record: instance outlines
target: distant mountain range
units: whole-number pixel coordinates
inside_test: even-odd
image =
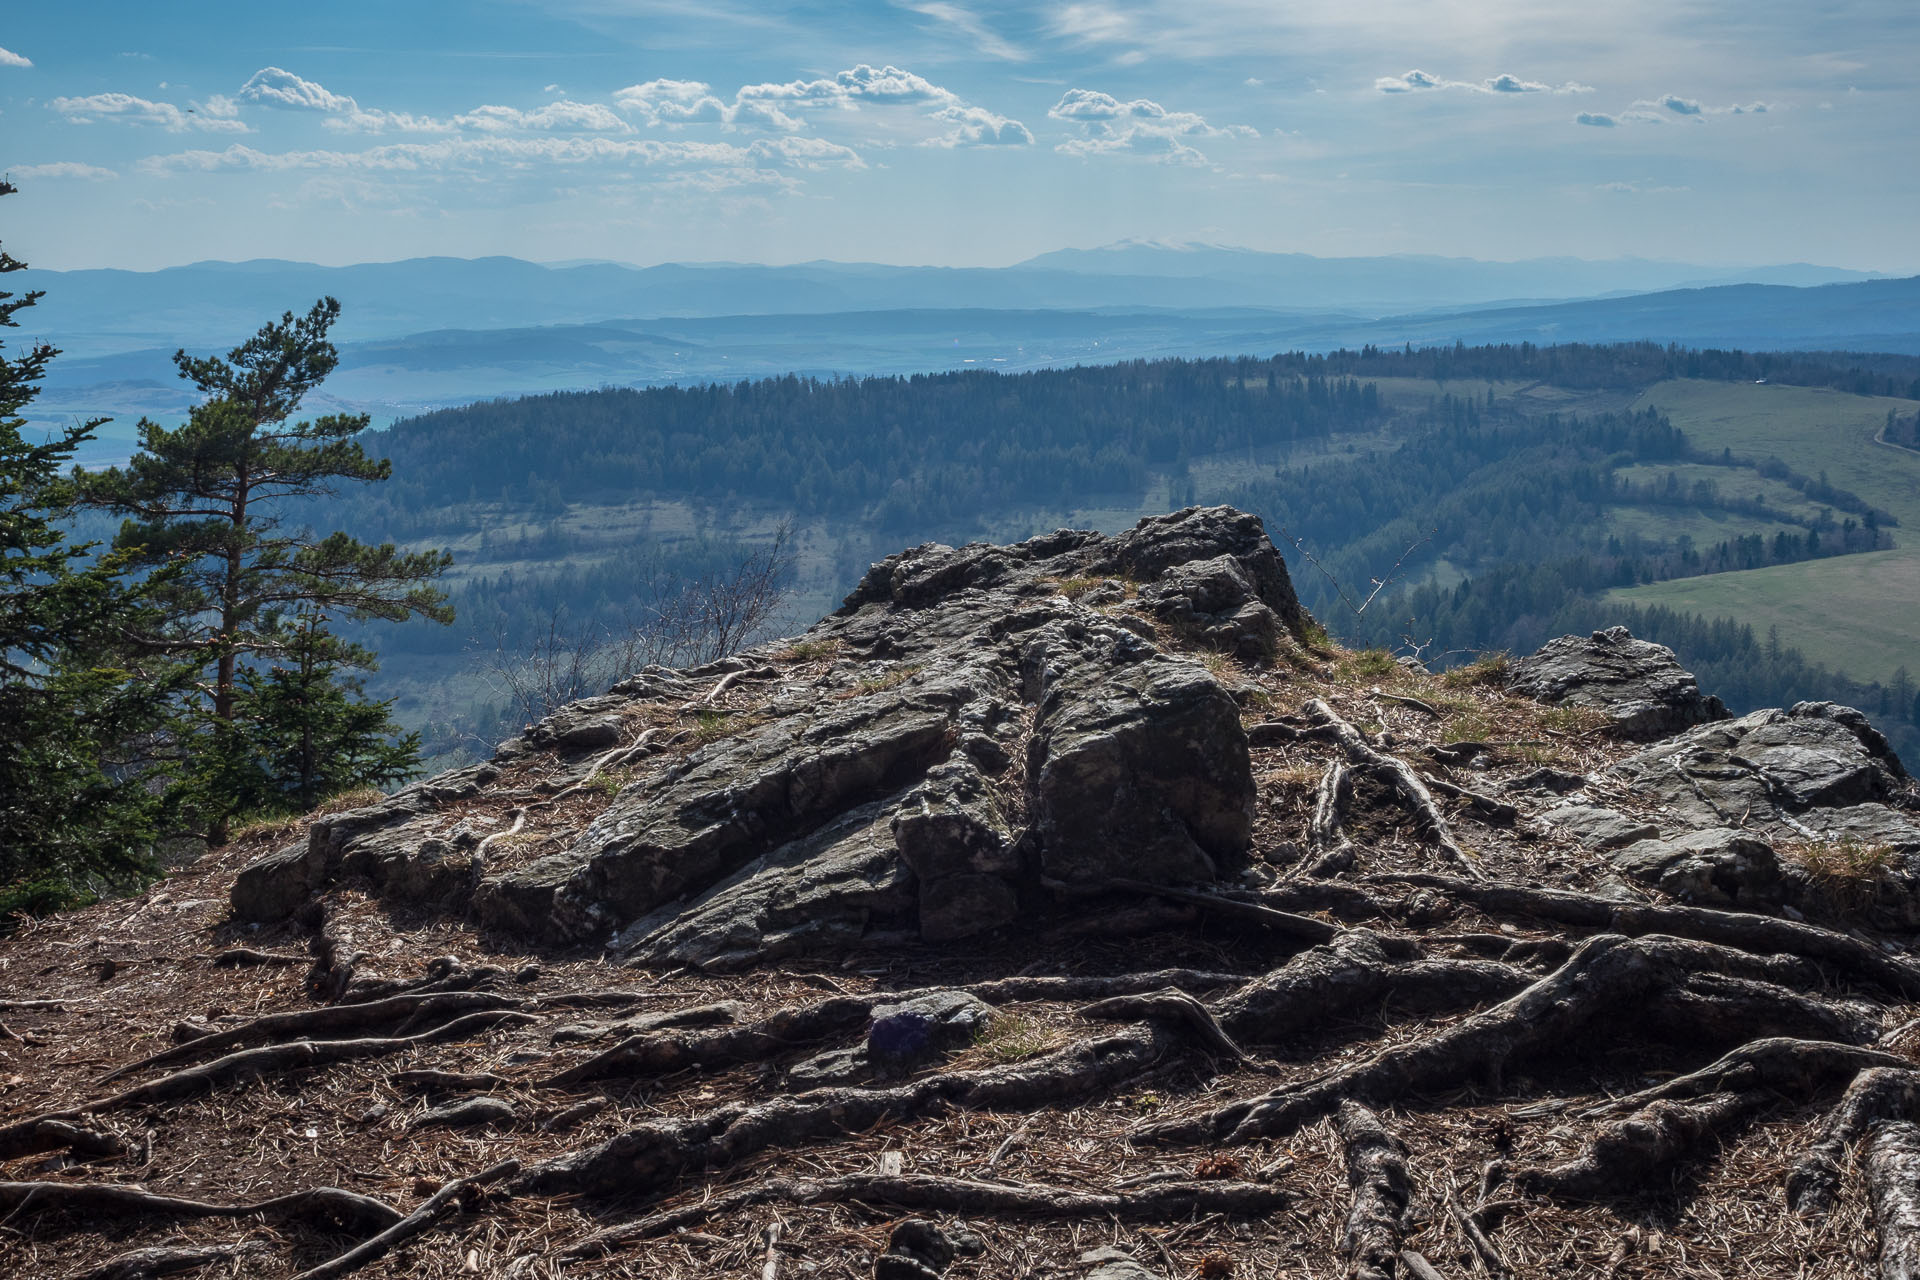
[[[941,268],[822,262],[775,267],[726,263],[634,267],[611,263],[543,265],[512,258],[426,258],[332,268],[288,261],[208,262],[150,272],[103,270],[34,273],[34,284],[48,295],[32,318],[77,355],[155,345],[214,345],[235,341],[271,316],[329,293],[345,306],[338,334],[344,341],[390,338],[443,328],[503,328],[652,318],[814,314],[883,310],[1047,310],[1254,308],[1276,311],[1344,312],[1363,318],[1509,302],[1543,302],[1715,284],[1760,283],[1805,286],[1867,279],[1866,273],[1800,264],[1734,273],[1694,265],[1628,259],[1598,262],[1561,258],[1507,263],[1431,257],[1318,258],[1206,246],[1126,243],[1093,250],[1062,250],[1006,268]]]
[[[714,264],[635,268],[606,263],[547,266],[509,258],[423,259],[335,268],[288,262],[206,263],[148,273],[103,270],[31,273],[30,284],[47,292],[20,335],[61,345],[36,416],[43,421],[104,412],[121,420],[102,433],[100,457],[123,456],[136,417],[184,414],[189,400],[168,359],[177,345],[203,351],[229,347],[272,316],[329,293],[342,299],[342,366],[324,388],[330,406],[370,412],[379,420],[477,399],[601,385],[728,380],[788,373],[835,376],[966,368],[1015,369],[1171,355],[1270,354],[1278,350],[1461,342],[1647,340],[1754,349],[1846,349],[1920,353],[1920,279],[1861,278],[1864,273],[1801,265],[1754,269],[1734,283],[1672,288],[1676,280],[1712,276],[1690,264],[1549,259],[1514,264],[1417,257],[1325,259],[1220,248],[1129,243],[1096,250],[1066,250],[1003,269],[906,268],[824,262],[785,267]]]

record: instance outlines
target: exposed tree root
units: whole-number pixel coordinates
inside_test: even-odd
[[[120,1155],[131,1149],[130,1144],[120,1135],[106,1131],[87,1129],[60,1118],[40,1117],[0,1128],[0,1160],[8,1160],[49,1151],[67,1149],[86,1156],[105,1157]]]
[[[1920,1280],[1920,1127],[1908,1120],[1895,1120],[1873,1127],[1862,1158],[1880,1241],[1880,1274],[1884,1280]]]
[[[1013,1184],[924,1175],[856,1175],[822,1179],[773,1179],[600,1232],[569,1248],[561,1257],[572,1260],[602,1256],[624,1246],[680,1231],[711,1219],[764,1203],[812,1205],[855,1201],[913,1210],[972,1215],[1039,1215],[1073,1219],[1116,1218],[1127,1221],[1178,1221],[1209,1212],[1238,1217],[1263,1217],[1287,1206],[1296,1197],[1280,1187],[1256,1182],[1208,1181],[1166,1183],[1138,1191],[1105,1193],[1032,1184]]]
[[[1211,1012],[1195,998],[1172,988],[1138,995],[1115,996],[1083,1007],[1076,1012],[1083,1018],[1111,1021],[1131,1021],[1157,1019],[1185,1026],[1206,1047],[1237,1063],[1250,1063],[1250,1057],[1221,1027]]]
[[[521,1008],[525,1002],[500,995],[474,992],[437,992],[400,995],[372,1003],[339,1005],[262,1016],[237,1027],[203,1036],[115,1069],[97,1080],[100,1085],[147,1068],[210,1057],[240,1046],[300,1040],[344,1038],[347,1034],[383,1028],[404,1030],[408,1025],[456,1015]]]
[[[230,1266],[245,1258],[268,1253],[265,1242],[248,1240],[219,1245],[188,1247],[158,1247],[137,1249],[119,1255],[98,1266],[78,1274],[73,1280],[153,1280],[223,1264]]]
[[[1328,946],[1312,948],[1216,1002],[1214,1012],[1222,1027],[1237,1040],[1271,1044],[1310,1027],[1353,1021],[1377,1011],[1388,1002],[1419,1016],[1451,1012],[1515,995],[1534,980],[1531,975],[1495,962],[1451,960],[1392,960],[1381,938],[1367,930],[1348,930]]]
[[[1343,1145],[1345,1169],[1354,1198],[1344,1228],[1342,1248],[1349,1260],[1349,1280],[1393,1280],[1397,1272],[1401,1244],[1411,1205],[1412,1187],[1404,1146],[1389,1133],[1370,1109],[1350,1101],[1342,1104],[1334,1122]]]
[[[892,1088],[827,1088],[750,1105],[731,1104],[685,1118],[651,1121],[585,1150],[560,1156],[529,1169],[516,1182],[515,1190],[535,1194],[642,1195],[658,1192],[688,1169],[723,1167],[769,1148],[835,1139],[879,1124],[955,1107],[998,1110],[1030,1110],[1116,1087],[1154,1066],[1174,1044],[1169,1030],[1151,1020],[1106,1036],[1083,1039],[1056,1051],[1015,1063],[979,1071],[939,1073]]]
[[[196,1218],[240,1218],[259,1215],[274,1221],[293,1222],[315,1229],[365,1235],[386,1230],[401,1220],[401,1215],[379,1200],[331,1187],[312,1188],[261,1201],[221,1205],[153,1193],[124,1185],[57,1182],[0,1182],[0,1213],[9,1218],[37,1213],[68,1213],[96,1219],[153,1216]]]
[[[469,1196],[481,1187],[509,1178],[518,1173],[521,1167],[518,1159],[509,1159],[475,1175],[449,1182],[410,1214],[347,1252],[298,1274],[293,1280],[335,1280],[376,1260],[397,1246],[420,1235],[457,1199]]]
[[[1317,852],[1326,852],[1343,844],[1341,813],[1351,794],[1351,774],[1345,764],[1336,761],[1329,764],[1315,790],[1313,811],[1309,820],[1306,835],[1307,849]]]
[[[1490,821],[1510,824],[1518,818],[1520,812],[1514,805],[1430,775],[1421,775],[1423,782],[1434,791],[1466,803]]]
[[[1210,913],[1316,944],[1329,942],[1341,932],[1340,927],[1324,921],[1217,894],[1125,879],[1114,879],[1107,882],[1113,888],[1195,905]]]
[[[1630,904],[1572,891],[1540,889],[1502,883],[1479,882],[1431,874],[1393,874],[1368,877],[1369,883],[1403,885],[1434,890],[1495,915],[1530,917],[1601,929],[1628,936],[1665,933],[1760,953],[1787,953],[1825,962],[1854,977],[1866,979],[1909,998],[1920,998],[1920,964],[1908,957],[1888,953],[1870,943],[1821,927],[1772,917],[1695,907]]]
[[[412,1036],[320,1041],[299,1041],[244,1050],[203,1065],[161,1077],[123,1091],[25,1121],[11,1129],[51,1120],[66,1120],[82,1114],[117,1110],[132,1106],[172,1101],[268,1074],[390,1054],[480,1032],[505,1022],[533,1022],[532,1016],[512,1010],[490,1010],[470,1014]]]
[[[1593,1199],[1643,1190],[1684,1161],[1719,1144],[1732,1131],[1776,1101],[1776,1095],[1760,1088],[1713,1093],[1686,1103],[1657,1099],[1622,1119],[1607,1124],[1577,1159],[1549,1168],[1528,1168],[1515,1171],[1513,1180],[1522,1191],[1569,1199]]]
[[[232,1263],[243,1257],[266,1252],[265,1243],[256,1241],[244,1241],[231,1244],[190,1247],[158,1247],[137,1249],[117,1256],[78,1275],[74,1280],[153,1280],[223,1263]]]
[[[1032,1000],[1090,1000],[1162,990],[1207,990],[1247,982],[1244,976],[1191,970],[1164,970],[1116,977],[1019,977],[951,987],[838,996],[780,1011],[759,1022],[692,1034],[647,1033],[627,1038],[591,1058],[539,1082],[542,1087],[566,1087],[611,1077],[652,1075],[693,1068],[710,1069],[766,1061],[791,1050],[864,1029],[874,1008],[943,990],[962,990],[992,1004]]]
[[[1308,700],[1302,708],[1303,714],[1342,749],[1349,765],[1366,769],[1377,779],[1392,789],[1411,815],[1424,836],[1448,859],[1476,878],[1482,874],[1453,837],[1445,818],[1417,773],[1403,760],[1375,749],[1355,727],[1342,718],[1325,702],[1317,698]]]
[[[1584,942],[1565,965],[1499,1004],[1429,1036],[1382,1052],[1357,1066],[1324,1074],[1199,1116],[1163,1122],[1138,1131],[1137,1139],[1150,1142],[1243,1141],[1285,1134],[1334,1111],[1346,1099],[1375,1104],[1482,1081],[1495,1085],[1508,1062],[1567,1049],[1596,1023],[1619,1016],[1628,1025],[1641,1026],[1647,1005],[1686,986],[1694,976],[1721,968],[1749,969],[1755,958],[1705,944],[1657,936],[1637,939],[1604,934]],[[1768,1019],[1743,1028],[1750,1038],[1783,1033],[1774,1022],[1847,1021],[1817,1000],[1775,987],[1770,1000],[1743,1005],[1750,1016]],[[1716,998],[1711,990],[1699,996],[1708,1003]]]
[[[1885,1122],[1909,1122],[1920,1115],[1920,1073],[1910,1063],[1887,1054],[1874,1053],[1876,1063],[1859,1072],[1825,1120],[1817,1141],[1792,1165],[1785,1184],[1789,1207],[1803,1218],[1822,1219],[1830,1213],[1837,1197],[1846,1155],[1856,1142]]]

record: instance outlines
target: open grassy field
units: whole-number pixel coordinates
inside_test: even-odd
[[[1642,605],[1663,605],[1707,616],[1736,616],[1762,631],[1776,625],[1783,641],[1858,679],[1883,679],[1920,658],[1920,455],[1874,442],[1889,408],[1911,411],[1914,401],[1856,396],[1829,390],[1768,385],[1673,381],[1652,387],[1637,403],[1658,406],[1701,449],[1725,448],[1754,457],[1777,456],[1799,472],[1819,475],[1893,513],[1901,522],[1895,550],[1665,582],[1611,593],[1611,598]]]

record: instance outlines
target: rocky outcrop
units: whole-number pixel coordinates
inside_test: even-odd
[[[1680,667],[1671,648],[1635,639],[1625,627],[1618,626],[1595,632],[1585,639],[1569,635],[1550,642],[1536,653],[1513,663],[1508,678],[1511,691],[1544,703],[1591,708],[1607,714],[1619,736],[1637,740],[1656,740],[1706,722],[1727,719],[1728,711],[1717,697],[1701,694],[1694,676]]]
[[[1104,889],[1114,878],[1172,886],[1213,881],[1245,865],[1256,794],[1238,703],[1207,667],[1165,642],[1264,663],[1298,639],[1308,620],[1258,519],[1217,507],[1151,519],[1118,536],[1066,530],[1009,546],[920,546],[873,565],[839,611],[804,634],[695,671],[648,670],[531,728],[487,763],[315,825],[306,845],[281,851],[244,871],[232,900],[242,919],[275,919],[342,877],[364,877],[380,895],[466,913],[486,927],[552,942],[608,942],[640,963],[719,969],[890,938],[944,942],[988,932]],[[471,804],[484,787],[495,804]]]

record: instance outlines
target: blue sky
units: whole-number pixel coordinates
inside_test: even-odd
[[[1138,238],[1203,241],[1332,256],[1412,252],[1492,258],[1641,256],[1720,264],[1798,261],[1920,272],[1920,19],[1911,0],[1613,0],[1575,5],[1504,0],[1098,0],[1022,5],[965,0],[808,4],[617,0],[334,0],[326,5],[67,3],[13,6],[0,22],[0,160],[23,191],[0,206],[7,249],[43,267],[154,267],[209,258],[285,257],[333,264],[431,254],[648,262],[845,260],[996,266],[1052,249]]]

